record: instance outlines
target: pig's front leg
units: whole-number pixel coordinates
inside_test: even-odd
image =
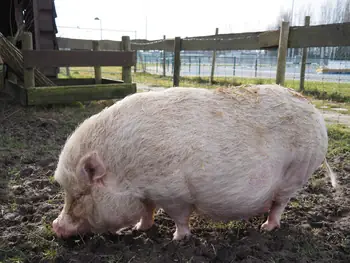
[[[154,203],[148,201],[144,203],[145,208],[145,212],[144,213],[141,217],[140,221],[135,225],[133,229],[143,231],[147,230],[153,226],[154,222],[154,217],[155,209],[156,207]]]

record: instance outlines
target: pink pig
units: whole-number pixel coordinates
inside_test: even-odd
[[[227,221],[251,217],[269,211],[268,219],[260,227],[267,232],[280,227],[281,216],[289,201],[321,164],[325,162],[333,187],[336,187],[336,178],[325,159],[328,145],[327,129],[322,115],[309,101],[293,90],[277,85],[254,85],[213,90],[196,88],[170,88],[163,91],[138,93],[129,96],[84,121],[68,138],[60,155],[54,177],[64,190],[65,200],[63,209],[53,224],[53,229],[59,238],[78,234],[112,232],[133,225],[138,230],[146,230],[153,225],[155,208],[162,208],[174,221],[177,227],[172,239],[179,240],[191,235],[189,224],[190,215],[195,211],[214,220]]]

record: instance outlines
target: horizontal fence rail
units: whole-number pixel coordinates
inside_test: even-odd
[[[186,38],[182,39],[181,50],[187,51],[204,50],[237,50],[241,49],[248,50],[262,49],[277,48],[279,44],[279,40],[280,30],[247,33],[229,34],[223,34]],[[320,47],[335,46],[350,46],[350,22],[344,23],[309,26],[300,26],[290,27],[289,32],[288,48]],[[161,39],[152,41],[140,40],[131,41],[131,50],[157,50],[174,51],[175,39]],[[65,49],[65,48],[89,50],[92,49],[92,40],[61,38],[57,38],[59,47]],[[101,40],[100,45],[101,50],[121,50],[121,41]]]
[[[209,67],[211,67],[210,78],[212,82],[215,71],[216,60],[221,59],[220,55],[216,56],[216,52],[233,51],[243,50],[252,51],[264,50],[274,52],[276,57],[272,63],[276,65],[273,70],[276,74],[275,83],[284,85],[286,74],[290,74],[290,66],[287,61],[288,49],[302,49],[303,62],[300,71],[300,90],[304,90],[304,83],[307,58],[308,48],[350,47],[350,22],[318,25],[310,26],[310,17],[307,15],[304,26],[291,26],[285,21],[281,23],[278,30],[272,30],[257,32],[251,32],[188,37],[184,38],[176,37],[172,39],[166,39],[165,35],[162,39],[152,41],[143,39],[135,40],[130,40],[130,49],[136,52],[137,56],[137,63],[141,64],[145,73],[144,57],[149,53],[156,55],[157,59],[162,60],[163,66],[162,75],[166,77],[166,72],[171,71],[173,78],[173,86],[179,86],[181,69],[186,58],[183,52],[196,53],[196,51],[211,52],[210,56],[212,57]],[[70,39],[66,38],[58,38],[58,45],[60,49],[72,49],[91,50],[93,40]],[[122,49],[122,41],[100,40],[99,43],[101,50],[113,50],[117,51]],[[200,65],[205,59],[205,55],[198,58],[198,72],[205,70],[205,68],[200,69]],[[258,67],[258,58],[254,63],[255,75]],[[233,63],[234,73],[236,66],[236,60],[234,59]],[[167,58],[167,52],[173,54]],[[158,61],[154,66],[158,69]],[[134,71],[136,72],[137,65],[135,64]],[[171,60],[171,68],[169,64]]]
[[[84,67],[93,66],[119,66],[130,67],[136,64],[136,53],[133,51],[93,51],[81,50],[77,51],[75,50],[71,51],[55,50],[23,50],[24,67],[28,68],[35,67],[47,67],[80,66]]]

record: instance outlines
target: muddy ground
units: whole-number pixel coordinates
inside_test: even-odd
[[[51,229],[51,222],[57,216],[63,205],[63,196],[57,184],[53,182],[53,175],[59,152],[67,137],[82,120],[105,107],[102,103],[88,106],[79,105],[68,107],[59,106],[48,108],[43,107],[26,109],[16,106],[7,106],[0,115],[0,176],[1,180],[0,219],[0,262],[181,262],[345,262],[350,262],[350,201],[349,197],[350,175],[350,154],[347,150],[331,149],[330,163],[337,173],[344,189],[339,193],[332,189],[329,178],[324,175],[324,169],[320,168],[297,196],[289,204],[283,216],[281,229],[268,233],[260,233],[259,228],[266,218],[266,214],[253,218],[248,222],[214,223],[193,215],[191,222],[193,236],[190,240],[179,242],[171,242],[174,224],[165,213],[158,213],[155,226],[147,232],[127,231],[121,235],[92,235],[62,240],[56,238]],[[332,145],[339,147],[343,144],[344,136],[335,133]],[[8,182],[8,188],[4,186],[5,178]]]

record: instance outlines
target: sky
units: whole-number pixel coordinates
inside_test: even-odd
[[[102,39],[121,40],[122,35],[127,35],[131,38],[154,40],[161,39],[165,34],[167,38],[210,35],[215,33],[215,28],[219,28],[219,33],[233,33],[259,31],[267,30],[268,25],[274,23],[281,9],[292,9],[293,0],[218,0],[206,2],[202,0],[133,0],[129,1],[111,0],[55,0],[57,16],[56,21],[59,31],[57,36],[61,37],[87,39],[101,39],[101,25],[102,27]],[[318,10],[320,5],[327,0],[294,0],[294,21],[300,20],[304,14],[300,14],[299,9],[306,5],[311,4],[314,10]],[[94,20],[97,16],[101,20]],[[311,24],[314,18],[311,17]]]

